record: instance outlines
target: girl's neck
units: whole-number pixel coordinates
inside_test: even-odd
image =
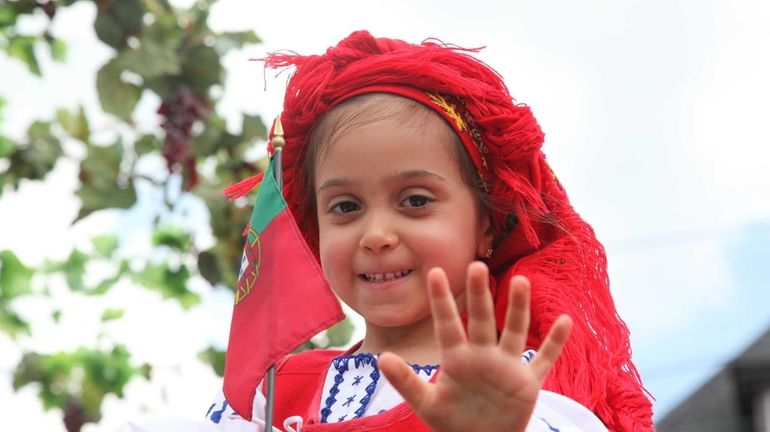
[[[387,351],[398,355],[409,363],[423,365],[440,363],[439,347],[434,334],[432,317],[428,317],[406,327],[382,327],[366,321],[366,334],[361,346],[356,350],[356,354],[366,352],[375,354]]]

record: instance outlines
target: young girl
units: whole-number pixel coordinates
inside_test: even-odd
[[[347,351],[312,351],[289,356],[276,367],[275,424],[288,431],[367,430],[644,431],[652,430],[652,409],[631,359],[627,328],[617,314],[609,291],[604,251],[589,225],[576,214],[540,150],[544,136],[529,108],[513,101],[499,75],[465,50],[428,41],[418,46],[357,31],[322,55],[273,54],[265,60],[269,67],[296,67],[287,87],[282,118],[286,142],[283,162],[284,192],[288,205],[338,297],[365,318],[366,337]],[[265,400],[260,386],[256,395],[251,423],[237,416],[222,398],[207,413],[208,425],[219,430],[263,431]]]

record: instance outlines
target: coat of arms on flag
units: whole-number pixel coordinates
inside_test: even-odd
[[[237,282],[237,288],[235,294],[235,303],[236,305],[250,293],[259,275],[259,271],[261,258],[261,250],[260,237],[253,229],[249,228],[240,267],[240,270]]]

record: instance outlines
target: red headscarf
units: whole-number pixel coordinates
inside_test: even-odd
[[[500,76],[491,68],[470,55],[472,51],[429,41],[416,45],[393,39],[375,38],[365,31],[357,31],[321,55],[303,56],[293,53],[274,53],[264,60],[272,68],[295,67],[286,92],[282,117],[286,143],[283,159],[284,192],[287,202],[311,248],[318,250],[317,224],[311,214],[301,171],[311,132],[323,115],[338,103],[358,94],[377,92],[393,93],[419,101],[442,115],[460,136],[486,187],[496,204],[491,213],[498,241],[488,262],[496,286],[495,301],[498,326],[502,324],[506,308],[508,282],[514,274],[525,274],[532,283],[532,321],[528,344],[538,347],[557,316],[568,313],[575,322],[569,341],[545,384],[545,388],[568,396],[593,410],[612,431],[653,431],[651,405],[631,358],[628,329],[617,313],[609,289],[605,252],[590,226],[573,210],[563,189],[549,167],[541,150],[544,136],[529,107],[514,102]]]

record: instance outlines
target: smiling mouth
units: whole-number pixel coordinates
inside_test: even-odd
[[[358,275],[360,278],[370,282],[386,282],[395,280],[400,279],[406,276],[413,271],[411,268],[406,270],[401,270],[396,272],[382,273],[366,273]]]

